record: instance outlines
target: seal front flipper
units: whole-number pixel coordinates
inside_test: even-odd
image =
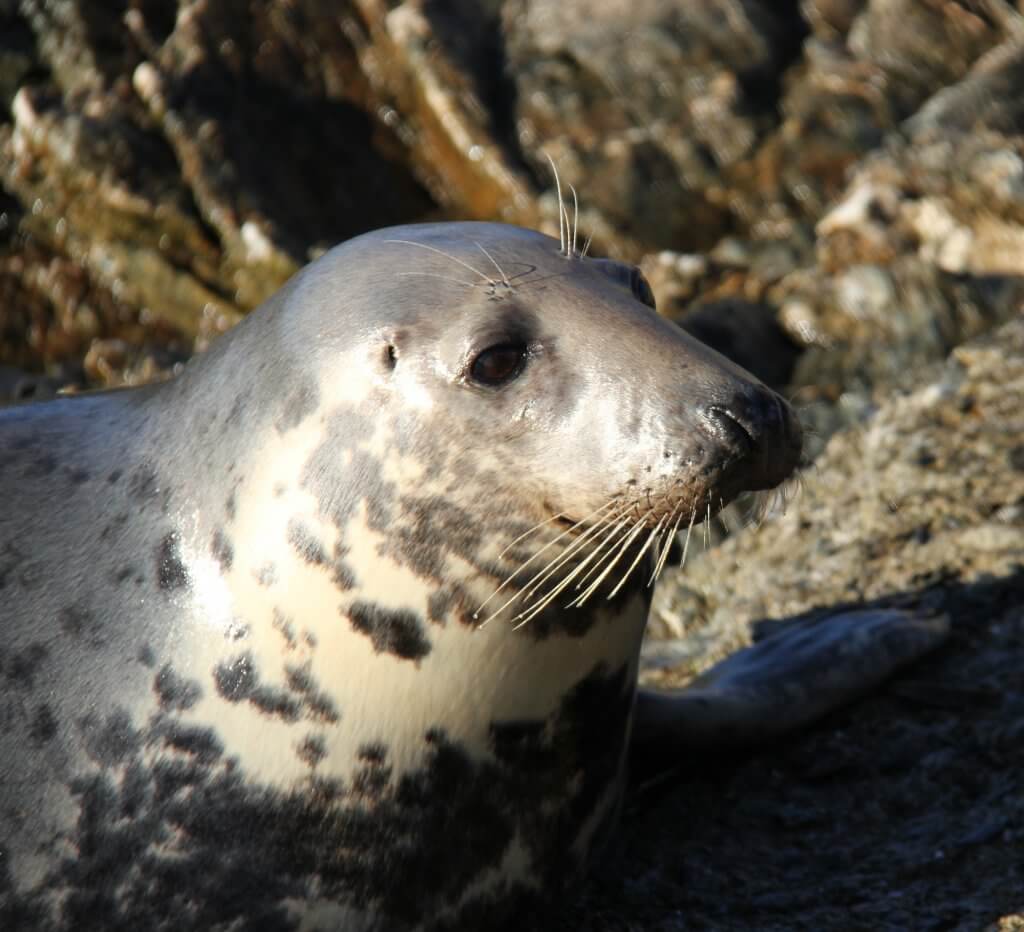
[[[758,642],[734,654],[692,681],[685,689],[669,691],[639,690],[637,697],[632,738],[633,750],[648,759],[667,760],[680,749],[750,747],[803,727],[868,692],[892,674],[939,646],[949,634],[948,616],[883,608],[850,611],[789,623]]]

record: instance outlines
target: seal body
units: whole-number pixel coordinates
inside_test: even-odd
[[[159,385],[0,410],[0,926],[6,929],[332,929],[493,928],[576,879],[614,820],[620,798],[656,534],[714,511],[741,489],[774,486],[796,465],[800,432],[778,396],[653,313],[631,268],[567,255],[548,237],[499,224],[437,224],[382,231],[345,243],[310,266],[176,379]]]

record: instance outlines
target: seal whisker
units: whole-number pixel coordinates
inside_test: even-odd
[[[672,521],[672,517],[675,517],[675,521],[671,528],[668,532],[654,571],[648,583],[648,586],[652,585],[660,575],[667,560],[671,546],[677,532],[683,516],[683,512],[677,503],[669,520]]]
[[[610,537],[619,529],[626,519],[618,522],[607,534],[603,534],[612,522],[621,517],[622,512],[619,511],[602,519],[600,523],[595,526],[597,533],[592,534],[591,538],[603,535],[595,548],[573,569],[572,574],[573,579],[597,557]],[[576,547],[574,551],[570,553],[570,547],[558,562],[563,566],[567,556],[571,558],[579,553],[582,547]],[[528,594],[532,596],[550,576],[550,571],[543,580],[531,589]],[[552,570],[559,568],[553,565]]]
[[[513,627],[516,631],[541,612],[563,591],[573,582],[576,577],[585,567],[590,557],[585,561],[580,563],[561,581],[551,590],[543,595],[540,600],[525,608],[516,618],[522,620]]]
[[[589,233],[587,237],[582,251],[579,257],[582,259],[586,258],[590,248],[593,237],[593,233]]]
[[[537,524],[518,536],[505,547],[498,555],[499,560],[503,558],[514,546],[552,522],[569,517],[565,512],[560,512]],[[551,543],[555,542],[583,522],[578,522],[570,528],[560,534]],[[610,500],[603,508],[611,504],[615,500]],[[592,514],[596,514],[603,509],[599,509]]]
[[[579,209],[578,195],[574,186],[570,184],[569,187],[573,196],[574,210],[573,218],[570,257],[575,258],[577,254],[577,236]]]
[[[557,169],[553,160],[549,154],[544,153],[551,167],[555,181],[557,194],[559,219],[560,245],[560,254],[565,254],[567,247],[567,231],[565,223],[565,211],[560,180]]]
[[[628,517],[624,517],[619,520],[614,529],[608,536],[604,538],[598,548],[599,551],[604,549],[606,544],[611,541],[611,546],[603,558],[611,555],[619,541],[615,539],[617,534],[624,526],[628,524],[630,519]],[[592,566],[582,578],[578,580],[575,589],[580,590],[595,573],[600,571],[603,562],[600,559],[596,564]]]
[[[511,283],[504,271],[492,255],[479,243],[474,241],[474,243],[477,247],[495,267],[501,277],[501,283],[510,288],[512,287]]]
[[[681,570],[685,565],[688,552],[688,548],[694,524],[696,512],[696,506],[691,511],[691,515],[684,543],[683,551],[679,567]]]
[[[529,598],[559,569],[581,551],[613,521],[620,517],[622,511],[616,511],[609,515],[603,516],[601,520],[586,530],[559,555],[549,562],[546,567],[530,580],[523,588],[524,595]]]
[[[605,536],[594,550],[590,553],[563,579],[553,588],[541,596],[539,601],[534,603],[523,610],[517,617],[524,619],[516,628],[520,627],[550,604],[598,555],[609,538],[613,536],[621,525],[621,521]],[[603,531],[607,527],[608,521],[601,525]],[[613,516],[609,521],[614,520]]]
[[[649,547],[655,536],[660,530],[665,518],[661,518],[657,526],[653,529],[645,542],[626,571],[622,578],[606,599],[610,600],[617,594],[639,563]]]
[[[567,535],[611,506],[615,504],[615,499],[611,499],[604,505],[562,532],[542,548],[517,567],[515,571],[501,583],[489,597],[478,608],[473,615],[473,619],[478,619],[481,612],[508,584],[532,562]],[[502,558],[513,546],[551,522],[566,516],[562,513],[559,513],[525,532],[512,541],[499,555],[498,559]],[[480,624],[481,628],[520,596],[523,591],[519,591],[484,621]]]
[[[393,244],[403,244],[418,247],[433,252],[446,258],[454,262],[477,275],[485,282],[491,285],[497,285],[498,283],[482,272],[463,260],[431,245],[403,239],[388,239],[383,242]]]
[[[606,563],[604,570],[584,592],[575,600],[569,603],[566,608],[581,607],[599,587],[627,550],[630,543],[644,527],[643,518],[640,518],[633,526],[625,536],[617,550]]]
[[[636,522],[629,534],[622,543],[613,563],[617,563],[620,558],[628,549],[631,544],[645,527],[644,518],[641,516]],[[607,599],[611,599],[621,589],[636,562],[634,562],[617,585],[609,595]]]
[[[571,244],[570,240],[571,234],[571,225],[569,217],[568,209],[566,205],[562,205],[562,209],[566,232],[566,247],[564,255],[569,259],[573,258],[573,254],[570,252]]]

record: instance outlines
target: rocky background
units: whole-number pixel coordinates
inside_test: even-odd
[[[1024,123],[1024,16],[1006,0],[196,0],[0,0],[0,397],[10,400],[165,378],[330,244],[367,229],[426,218],[499,219],[556,232],[557,210],[547,157],[580,192],[582,233],[593,237],[593,252],[640,262],[666,314],[794,398],[813,434],[802,491],[755,530],[737,509],[659,590],[652,630],[667,650],[651,650],[649,677],[678,683],[772,624],[847,605],[910,606],[951,615],[951,643],[872,696],[785,743],[746,754],[683,759],[675,772],[637,775],[619,844],[580,897],[536,924],[564,930],[803,929],[1024,930]]]

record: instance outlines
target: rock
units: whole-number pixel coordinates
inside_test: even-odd
[[[31,208],[24,217],[25,229],[71,255],[108,288],[117,289],[123,301],[158,316],[191,335],[198,335],[203,307],[211,306],[222,319],[221,330],[240,319],[235,306],[219,298],[221,250],[208,234],[193,207],[188,189],[179,181],[174,157],[161,137],[137,125],[129,110],[115,98],[93,97],[78,108],[54,95],[23,87],[13,101],[14,128],[9,134],[0,129],[4,184]]]
[[[931,585],[970,584],[1013,575],[1017,566],[1024,564],[1024,526],[1013,506],[1024,501],[1024,472],[1014,466],[1024,427],[1024,317],[956,350],[935,380],[906,396],[897,395],[881,406],[863,426],[834,436],[785,513],[767,522],[758,533],[739,533],[714,551],[703,555],[674,582],[680,588],[675,596],[671,585],[660,584],[658,615],[691,619],[682,625],[734,625],[740,633],[750,621],[767,617],[787,617],[818,607],[883,599],[888,593],[927,602],[930,607],[947,608],[939,591],[935,607],[923,593]],[[693,604],[692,611],[659,602]]]
[[[615,229],[624,231],[642,244],[706,250],[734,224],[727,172],[751,153],[774,122],[771,103],[777,78],[797,50],[802,26],[787,4],[720,2],[682,5],[661,0],[625,3],[620,0],[584,3],[517,0],[504,4],[503,15],[509,65],[515,82],[516,126],[519,145],[538,171],[544,168],[539,151],[547,152]]]
[[[43,287],[43,305],[54,308],[63,302],[44,282],[53,281],[53,264],[34,272],[23,266],[37,254],[68,258],[86,271],[92,286],[107,291],[130,318],[159,319],[173,336],[170,358],[180,358],[180,337],[200,347],[279,287],[297,267],[333,243],[367,229],[422,216],[432,205],[395,157],[398,144],[372,114],[370,92],[343,24],[355,14],[309,2],[182,0],[176,7],[144,0],[126,10],[71,0],[29,0],[0,10],[0,99],[10,102],[10,123],[0,117],[0,182],[17,202],[18,242],[24,244],[19,275]],[[126,366],[87,366],[86,375],[105,384],[164,372],[164,359],[136,360],[137,336],[125,332]],[[52,342],[62,324],[34,343],[37,359],[26,359],[22,348],[5,359],[52,368],[81,338]]]
[[[794,343],[778,323],[772,309],[765,305],[733,299],[703,304],[678,318],[679,325],[689,333],[749,371],[766,384],[781,391],[789,385],[801,348]]]

